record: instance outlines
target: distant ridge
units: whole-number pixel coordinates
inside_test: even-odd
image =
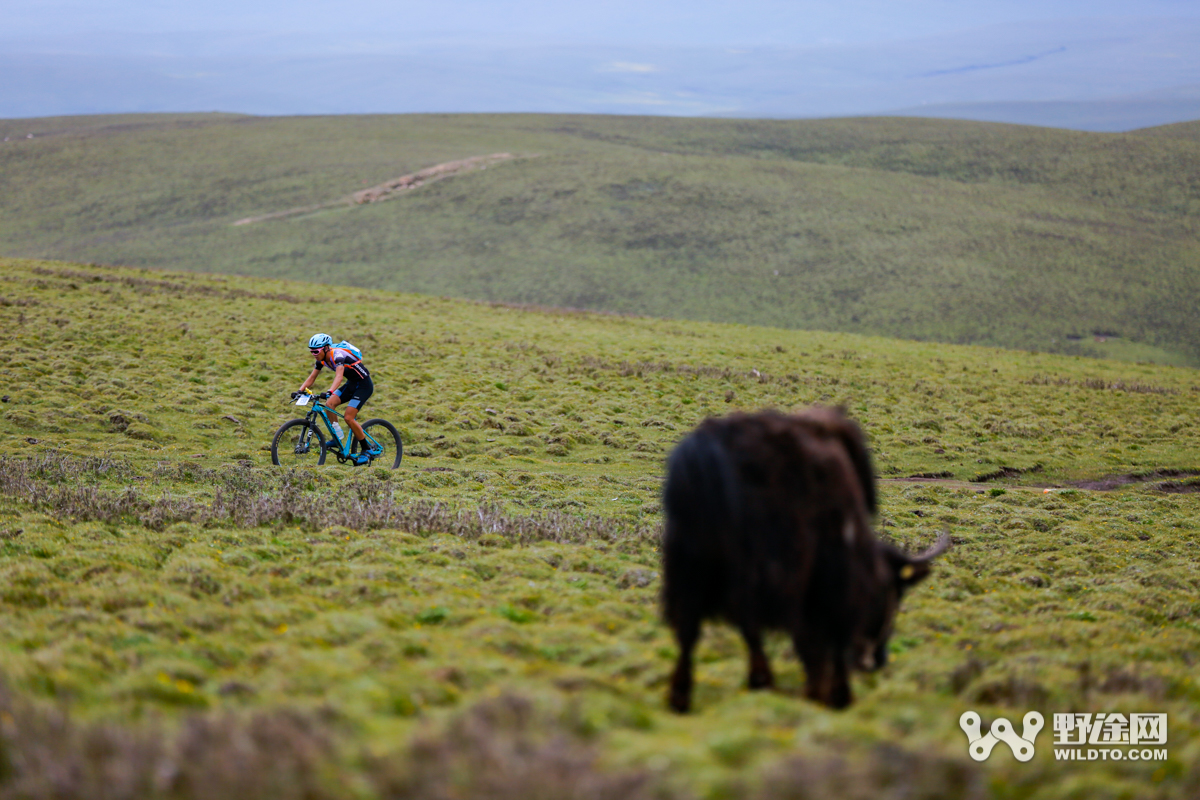
[[[1140,135],[1157,136],[1168,138],[1189,140],[1200,142],[1200,121],[1192,121],[1172,124],[1142,129],[1134,132]]]
[[[1200,120],[1200,85],[1181,87],[1167,91],[1116,97],[1090,101],[952,103],[907,107],[888,112],[885,116],[903,116],[982,121],[1100,132],[1124,132]]]
[[[0,120],[0,255],[242,274],[502,302],[884,336],[1200,366],[1194,321],[1200,302],[1200,184],[1200,145],[1183,126],[1120,134],[921,118],[852,118],[784,121],[515,114],[268,117],[154,115],[118,118]],[[451,180],[436,180],[495,156],[537,153]],[[233,225],[257,217],[279,222]]]

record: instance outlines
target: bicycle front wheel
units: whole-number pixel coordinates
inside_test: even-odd
[[[319,430],[305,419],[294,419],[284,424],[276,433],[271,445],[272,464],[294,467],[323,465],[326,455],[323,438]]]
[[[391,423],[382,419],[372,419],[362,424],[365,433],[379,444],[383,451],[381,455],[374,458],[381,465],[390,465],[391,470],[399,467],[402,459],[402,443],[399,433]]]

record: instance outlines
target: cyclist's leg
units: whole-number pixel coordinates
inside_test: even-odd
[[[369,377],[355,381],[354,386],[348,389],[348,408],[344,415],[353,430],[355,438],[360,442],[365,438],[365,433],[356,418],[360,410],[373,393],[373,383]]]
[[[337,393],[341,396],[342,402],[346,403],[347,409],[343,411],[342,416],[346,417],[346,421],[354,435],[354,439],[362,439],[362,426],[353,419],[359,415],[359,410],[362,406],[362,380],[348,380],[338,388]]]
[[[369,377],[357,380],[352,399],[359,410],[369,400],[373,393],[374,389],[373,380]]]
[[[356,419],[358,411],[358,408],[353,405],[353,400],[350,405],[346,410],[343,415],[350,427],[356,440],[361,443],[365,437],[365,433]]]

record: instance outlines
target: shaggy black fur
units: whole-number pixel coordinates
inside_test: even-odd
[[[680,650],[668,697],[672,709],[688,711],[692,686],[692,654],[704,619],[721,618],[739,628],[750,652],[749,688],[772,687],[773,677],[761,643],[764,629],[787,631],[806,670],[808,697],[838,709],[852,702],[848,674],[851,669],[876,670],[886,662],[887,642],[902,593],[929,573],[929,561],[949,545],[945,537],[928,553],[913,558],[876,539],[869,524],[878,503],[871,461],[861,429],[836,409],[815,408],[793,416],[770,411],[707,420],[677,446],[669,460],[664,495],[666,526],[663,546],[664,616],[675,632]]]

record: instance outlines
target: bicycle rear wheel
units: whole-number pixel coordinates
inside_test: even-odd
[[[325,443],[319,430],[305,419],[294,419],[284,424],[276,433],[271,445],[272,462],[276,465],[293,466],[308,466],[323,465],[326,456]]]
[[[364,431],[379,444],[383,451],[381,455],[375,457],[374,460],[382,466],[390,465],[391,470],[400,467],[402,456],[402,443],[399,433],[391,423],[381,419],[373,419],[361,424]]]

